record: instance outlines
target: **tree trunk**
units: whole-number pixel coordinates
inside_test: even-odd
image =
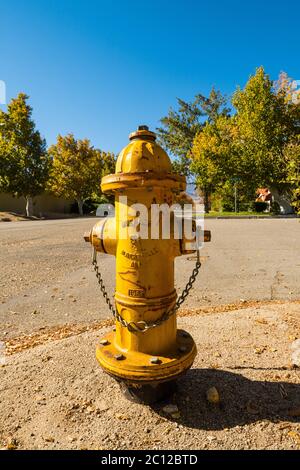
[[[209,213],[210,209],[209,192],[205,190],[204,191],[204,203],[205,213]]]
[[[77,201],[79,213],[80,216],[83,216],[83,200],[79,199]]]
[[[27,217],[32,217],[33,215],[33,198],[30,196],[26,196],[26,213]]]
[[[291,203],[290,199],[288,195],[283,193],[283,194],[278,191],[278,189],[274,187],[270,187],[270,189],[272,196],[273,202],[276,202],[280,208],[280,213],[283,214],[292,214],[294,213],[294,209]]]

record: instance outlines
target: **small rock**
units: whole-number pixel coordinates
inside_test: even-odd
[[[299,349],[300,349],[300,339],[296,339],[291,345],[291,350],[293,351]]]
[[[71,408],[71,409],[76,410],[74,409],[79,409],[80,407],[79,403],[74,403]]]
[[[46,356],[42,358],[42,362],[46,362],[51,360],[53,357],[49,355]]]
[[[296,339],[291,345],[292,354],[291,355],[292,365],[295,366],[300,367],[300,339]]]
[[[120,420],[130,420],[130,417],[128,415],[121,413],[116,413],[115,417]]]
[[[292,431],[288,432],[289,437],[291,437],[299,446],[300,444],[300,434],[295,431]]]
[[[180,418],[180,412],[177,406],[178,405],[171,404],[165,405],[162,409],[163,412],[169,415],[173,418],[176,419]]]
[[[173,412],[177,412],[178,410],[178,409],[177,405],[171,404],[167,404],[169,405],[165,405],[162,409],[162,411],[169,414]]]
[[[292,362],[292,366],[295,367],[300,367],[300,350],[298,351],[294,351],[292,354],[291,358]]]
[[[100,411],[105,411],[109,409],[109,407],[105,401],[103,400],[96,400],[95,404],[96,410],[102,412]]]
[[[42,405],[46,404],[46,400],[45,397],[41,396],[42,395],[37,395],[36,398],[36,403],[38,404],[42,404]]]
[[[220,396],[218,390],[215,388],[217,387],[211,387],[207,390],[206,395],[207,401],[212,404],[219,404],[220,402]]]
[[[6,447],[8,451],[9,450],[16,450],[18,447],[18,442],[15,438],[11,438],[7,443]]]

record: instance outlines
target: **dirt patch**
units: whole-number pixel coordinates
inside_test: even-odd
[[[300,337],[299,303],[285,302],[254,306],[236,310],[208,312],[178,318],[179,326],[188,330],[193,336],[197,344],[198,354],[193,367],[179,382],[178,391],[170,402],[178,408],[177,417],[172,417],[164,411],[165,404],[149,407],[128,402],[121,392],[117,383],[101,371],[94,357],[95,345],[108,328],[90,324],[91,330],[83,332],[69,331],[72,336],[62,339],[54,336],[47,342],[7,357],[7,363],[0,370],[0,444],[4,449],[10,446],[22,449],[300,449],[300,378],[299,369],[292,368],[290,362],[290,345],[295,338]],[[221,401],[219,405],[210,404],[206,399],[207,390],[214,386],[219,392]],[[58,330],[56,334],[66,334]]]
[[[26,215],[19,214],[12,212],[0,212],[0,222],[13,222],[20,221],[31,220],[33,219],[25,216]]]

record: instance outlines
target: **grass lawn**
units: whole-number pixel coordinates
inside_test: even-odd
[[[235,213],[236,212],[225,212],[227,211],[221,212],[211,211],[207,214],[205,214],[205,217],[219,217],[228,216],[232,217],[245,216],[259,216],[257,217],[266,216],[271,216],[275,214],[269,213],[261,212],[257,212],[243,211]]]

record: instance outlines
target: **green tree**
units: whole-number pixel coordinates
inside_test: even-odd
[[[295,99],[293,81],[285,74],[281,74],[279,81],[274,84],[267,75],[261,66],[247,83],[242,91],[239,87],[233,96],[232,102],[236,111],[232,116],[221,115],[217,112],[214,118],[207,121],[204,127],[200,129],[194,139],[191,151],[188,155],[192,162],[190,169],[194,172],[197,184],[204,196],[207,211],[210,193],[215,192],[227,198],[234,187],[233,181],[238,181],[239,192],[242,200],[254,198],[256,189],[262,186],[269,186],[276,193],[288,194],[290,191],[292,170],[295,166],[295,159],[289,162],[290,154],[297,155],[297,145],[288,146],[299,135],[300,125],[300,104]]]
[[[294,207],[296,212],[300,215],[300,134],[294,140],[287,145],[284,151],[285,160],[287,164],[287,171],[288,175],[287,177],[287,181],[289,188],[292,204]]]
[[[9,192],[18,197],[24,197],[26,201],[26,212],[27,216],[33,215],[33,197],[43,192],[48,177],[49,163],[46,150],[46,142],[35,128],[35,124],[32,118],[32,109],[27,103],[28,97],[25,93],[20,93],[17,98],[11,100],[8,106],[7,112],[0,111],[0,186],[2,191]]]
[[[234,93],[232,102],[236,110],[234,118],[235,124],[238,130],[235,142],[235,146],[240,157],[239,166],[240,175],[242,179],[247,179],[252,186],[267,186],[282,190],[282,182],[286,180],[287,170],[283,153],[284,148],[296,129],[294,120],[286,103],[285,96],[282,92],[278,93],[274,92],[273,83],[262,67],[257,69],[255,76],[251,76],[243,90],[239,89]]]
[[[226,116],[229,112],[229,108],[226,107],[226,98],[218,91],[216,91],[213,87],[208,98],[201,94],[196,95],[193,101],[187,102],[178,98],[178,110],[170,109],[168,115],[164,117],[160,120],[162,126],[157,129],[159,139],[164,148],[172,153],[176,158],[173,165],[176,172],[184,174],[189,174],[189,167],[190,163],[189,152],[191,150],[195,136],[202,130],[206,120],[213,123],[219,115]]]
[[[51,192],[57,196],[62,196],[66,198],[75,199],[77,202],[80,216],[83,216],[83,204],[85,200],[101,194],[100,186],[101,178],[104,173],[110,173],[114,165],[114,156],[110,153],[106,153],[92,147],[89,140],[76,140],[72,133],[64,137],[59,135],[57,139],[57,143],[49,148],[48,152],[52,162],[48,187]]]
[[[236,173],[236,166],[234,160],[235,155],[234,140],[236,130],[233,121],[230,117],[220,115],[212,122],[207,122],[202,131],[195,136],[191,150],[188,155],[191,160],[191,171],[194,173],[197,186],[203,195],[204,201],[205,211],[209,213],[210,205],[210,195],[215,192],[230,178],[234,177]]]

